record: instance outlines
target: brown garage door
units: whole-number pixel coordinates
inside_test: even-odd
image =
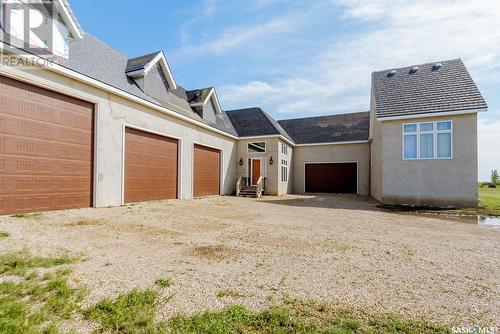
[[[194,197],[198,197],[216,195],[220,195],[220,151],[218,150],[198,145],[194,145]]]
[[[178,176],[178,140],[130,128],[126,128],[125,141],[125,170],[124,199],[125,203],[167,199],[173,199],[177,198]]]
[[[92,206],[93,198],[93,105],[79,100],[8,78],[0,76],[0,214],[5,214],[86,207]]]
[[[326,193],[357,193],[357,163],[319,163],[317,164],[306,164],[305,169],[305,192]]]

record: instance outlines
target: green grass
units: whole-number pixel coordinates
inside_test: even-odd
[[[70,270],[58,268],[61,264],[66,264],[67,260],[37,257],[31,257],[25,253],[9,253],[0,256],[1,275],[13,276],[12,279],[7,279],[0,283],[0,333],[10,333],[15,334],[20,333],[58,333],[58,325],[62,320],[70,318],[79,311],[79,304],[83,297],[83,290],[70,287],[68,283],[68,277],[71,272]],[[51,268],[41,277],[36,269],[41,268]]]
[[[9,275],[24,276],[31,270],[41,268],[49,268],[72,263],[77,260],[69,257],[61,257],[53,258],[37,256],[33,256],[26,252],[16,252],[10,253],[0,254],[0,275]]]
[[[327,305],[290,301],[281,306],[274,306],[262,312],[254,312],[242,306],[235,305],[218,312],[207,312],[190,317],[176,316],[165,325],[169,333],[180,333],[184,334],[197,333],[322,333],[348,334],[352,333],[365,334],[389,334],[402,333],[415,334],[426,333],[430,334],[451,333],[451,329],[445,326],[435,325],[421,319],[408,319],[393,315],[369,315],[359,312],[338,309]]]
[[[172,280],[168,278],[158,278],[155,282],[156,285],[163,288],[168,288],[172,286],[173,284]]]
[[[482,215],[500,216],[500,185],[495,189],[484,187],[479,187],[479,205],[478,210]]]
[[[451,328],[444,326],[436,325],[420,319],[410,319],[395,315],[372,315],[351,310],[339,309],[331,306],[309,302],[287,301],[283,306],[274,306],[264,311],[256,312],[239,305],[230,306],[220,311],[202,313],[192,316],[177,315],[166,322],[155,322],[155,314],[158,302],[158,292],[154,290],[148,290],[142,291],[134,290],[129,293],[120,296],[115,299],[106,299],[84,312],[86,319],[96,321],[101,325],[97,332],[106,333],[169,333],[173,334],[226,333],[296,333],[373,334],[394,334],[398,333],[417,334],[423,333],[432,334],[451,333]]]
[[[29,219],[39,219],[43,217],[43,214],[41,213],[25,213],[21,214],[15,214],[10,217],[12,217],[16,218]]]
[[[6,238],[10,236],[10,234],[6,232],[0,231],[0,238]]]
[[[105,299],[83,313],[86,319],[99,322],[100,326],[99,332],[114,333],[156,333],[160,331],[160,325],[155,324],[154,320],[157,302],[158,292],[153,290],[138,291],[137,289],[120,296],[115,299]]]
[[[234,298],[245,297],[237,291],[233,290],[222,290],[217,293],[217,297],[222,298],[229,297]]]

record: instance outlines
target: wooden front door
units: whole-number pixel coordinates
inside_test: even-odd
[[[261,164],[260,160],[252,160],[252,185],[256,185],[258,181],[261,174]]]

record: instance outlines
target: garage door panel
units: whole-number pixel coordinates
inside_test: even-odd
[[[357,193],[357,163],[312,163],[305,165],[305,192],[322,193]]]
[[[92,165],[85,161],[70,161],[53,159],[4,155],[0,157],[0,175],[39,175],[62,176],[71,176],[76,177],[81,176],[86,177],[92,173]]]
[[[0,115],[0,133],[6,136],[21,138],[25,137],[25,133],[29,133],[31,139],[37,139],[47,141],[63,142],[69,144],[81,145],[87,147],[92,144],[91,129],[78,129],[66,126],[37,121],[20,117],[8,115]]]
[[[193,173],[194,181],[193,190],[195,198],[196,197],[220,195],[220,167],[221,153],[219,150],[198,145],[195,145],[194,150],[194,169]]]
[[[0,76],[0,214],[35,211],[87,207],[93,206],[93,147],[94,109],[91,103],[83,101],[41,88]]]
[[[154,200],[169,199],[177,198],[178,176],[178,140],[130,128],[126,128],[125,143],[125,203]]]
[[[0,97],[0,105],[5,115],[9,115],[31,120],[45,122],[51,124],[72,127],[70,128],[92,131],[92,122],[93,115],[86,111],[92,105],[84,101],[82,105],[78,99],[68,98],[76,104],[67,103],[65,104],[58,103],[57,99],[46,99],[42,97],[41,99],[30,99],[24,94],[9,94],[6,91],[4,95]],[[60,94],[61,98],[67,98]]]

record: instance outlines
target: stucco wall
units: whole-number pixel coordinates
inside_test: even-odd
[[[27,80],[31,83],[91,102],[96,104],[96,129],[95,154],[96,158],[95,167],[95,205],[98,207],[120,205],[122,201],[123,138],[124,124],[132,125],[172,137],[181,138],[180,189],[180,199],[192,198],[192,187],[193,147],[194,143],[220,148],[223,152],[223,179],[222,194],[233,194],[236,180],[236,141],[228,137],[218,134],[133,102],[91,86],[47,70],[22,70],[14,68],[1,68],[0,73],[14,78]]]
[[[383,138],[382,123],[378,122],[374,119],[373,133],[373,137],[371,143],[371,155],[370,178],[370,188],[371,196],[378,200],[378,201],[382,201],[383,185],[382,179],[383,169]]]
[[[478,195],[477,190],[478,169],[477,162],[477,114],[467,114],[463,115],[415,119],[400,121],[388,121],[381,123],[383,135],[382,141],[383,145],[382,155],[383,165],[382,175],[383,179],[382,202],[389,204],[404,204],[434,206],[469,207],[477,206]],[[402,124],[412,122],[440,121],[438,120],[453,120],[453,159],[445,160],[402,160]]]
[[[248,139],[239,140],[237,144],[237,178],[249,176],[248,171],[249,166],[248,161],[249,158],[261,158],[261,175],[266,177],[266,194],[271,195],[278,195],[279,182],[278,173],[279,168],[278,153],[278,147],[279,139],[275,137],[266,137],[268,138]],[[250,142],[266,142],[266,153],[248,153],[247,147]],[[243,166],[238,165],[240,158],[243,159]],[[273,165],[270,165],[269,163],[271,156],[273,159]]]
[[[304,193],[305,185],[305,163],[320,162],[358,162],[358,195],[369,195],[370,163],[370,145],[367,143],[361,143],[359,144],[347,144],[308,146],[300,146],[294,148],[293,172],[293,193]]]

